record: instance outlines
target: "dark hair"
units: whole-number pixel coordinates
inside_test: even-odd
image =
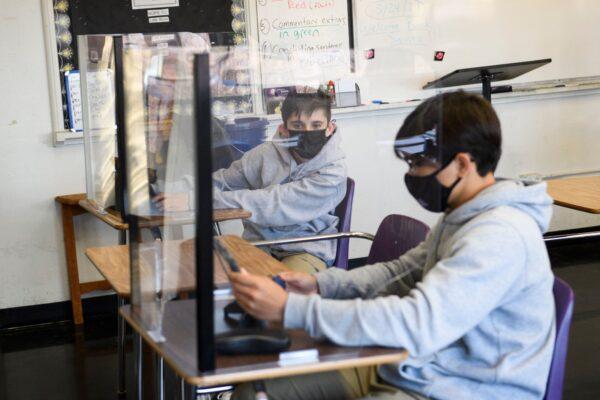
[[[331,120],[331,106],[330,97],[325,93],[321,91],[319,91],[312,93],[300,93],[290,92],[283,102],[281,109],[282,118],[284,123],[287,123],[288,119],[294,114],[300,115],[305,114],[311,115],[311,114],[320,109],[324,111],[328,122]]]
[[[484,177],[487,173],[495,171],[501,155],[501,128],[499,120],[491,104],[481,96],[460,90],[441,94],[428,99],[418,106],[405,120],[397,135],[397,139],[418,135],[430,130],[436,127],[442,165],[447,165],[460,152],[469,153],[476,164],[479,175]]]

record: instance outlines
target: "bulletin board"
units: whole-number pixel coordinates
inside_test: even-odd
[[[101,0],[71,0],[71,15],[74,35],[95,34],[155,33],[166,32],[222,32],[231,31],[231,0]]]

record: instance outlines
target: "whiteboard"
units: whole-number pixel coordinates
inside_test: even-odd
[[[423,85],[456,69],[546,58],[552,58],[552,63],[510,82],[517,83],[600,75],[600,47],[597,43],[600,32],[600,3],[596,0],[354,0],[356,59],[357,72],[354,76],[359,83],[363,100],[401,101],[428,96],[435,92],[420,90]],[[444,62],[433,62],[435,50],[447,51]],[[367,60],[363,54],[370,49],[375,49],[375,59]]]
[[[256,10],[258,29],[258,41],[262,83],[263,87],[271,87],[303,84],[325,83],[348,75],[351,70],[350,28],[348,0],[257,0]]]

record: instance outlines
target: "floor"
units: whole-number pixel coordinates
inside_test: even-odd
[[[70,323],[55,324],[0,332],[0,400],[40,399],[51,400],[81,400],[114,399],[117,385],[116,372],[117,359],[116,352],[116,315],[110,315],[86,321],[85,328],[76,331]],[[552,249],[550,253],[555,273],[569,283],[575,291],[576,301],[568,358],[564,398],[569,400],[600,399],[600,375],[598,371],[600,348],[600,248],[597,244],[583,244]],[[131,362],[131,343],[129,343],[127,363]],[[128,376],[128,388],[133,386],[133,376]]]

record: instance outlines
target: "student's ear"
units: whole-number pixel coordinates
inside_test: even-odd
[[[476,166],[469,153],[458,153],[455,159],[457,163],[458,173],[459,177],[463,177],[472,170],[476,170]]]
[[[278,126],[277,133],[278,134],[283,137],[285,138],[289,137],[289,132],[286,127],[284,122]]]
[[[326,137],[328,137],[334,134],[337,129],[337,126],[335,120],[331,120],[328,124],[326,132]]]

